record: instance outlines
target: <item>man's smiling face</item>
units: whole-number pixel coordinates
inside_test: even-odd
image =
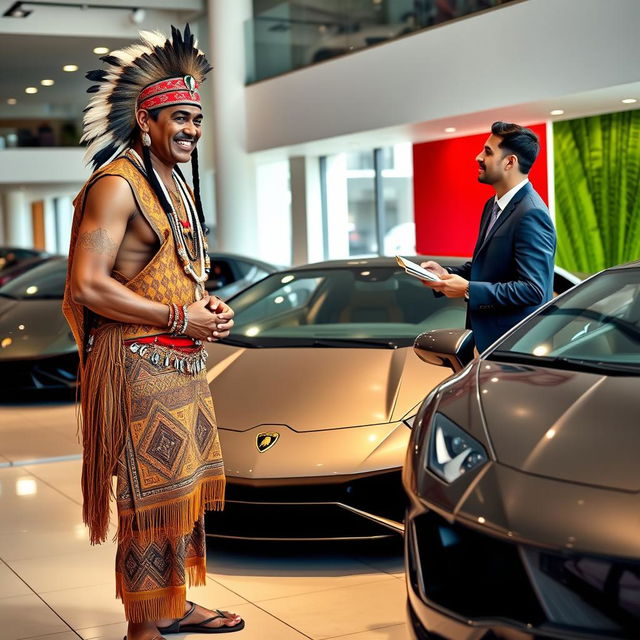
[[[506,160],[506,153],[498,147],[502,139],[492,133],[486,141],[482,150],[475,158],[478,164],[478,181],[487,184],[492,185],[499,181],[504,177]]]
[[[156,120],[149,118],[149,132],[152,142],[152,150],[155,156],[165,164],[169,166],[173,166],[178,163],[188,162],[201,134],[203,115],[200,108],[188,105],[178,105],[164,108],[160,111]]]

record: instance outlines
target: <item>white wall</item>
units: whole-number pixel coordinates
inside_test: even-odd
[[[248,151],[260,151],[406,124],[417,123],[584,92],[638,81],[640,0],[526,0],[340,58],[247,87]]]
[[[18,184],[22,185],[35,184],[82,183],[89,177],[90,171],[84,164],[83,159],[84,149],[80,148],[23,148],[0,150],[0,184]]]

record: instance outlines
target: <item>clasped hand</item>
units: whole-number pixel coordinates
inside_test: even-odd
[[[188,308],[188,323],[186,335],[194,338],[211,342],[226,338],[229,334],[234,324],[234,311],[225,303],[215,296],[207,296],[202,299],[191,304]]]
[[[447,297],[452,298],[461,298],[465,296],[469,281],[458,275],[451,274],[438,263],[434,261],[421,262],[422,267],[436,273],[440,279],[439,281],[429,281],[421,280],[425,286],[441,293]]]

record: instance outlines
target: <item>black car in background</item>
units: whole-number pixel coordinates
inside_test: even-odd
[[[14,266],[21,262],[35,258],[45,257],[48,255],[46,252],[34,249],[2,246],[0,249],[0,272],[3,270]]]
[[[0,378],[5,392],[17,389],[70,389],[75,387],[78,362],[76,345],[61,308],[67,269],[67,258],[55,257],[46,260],[11,280],[0,288]],[[208,291],[224,299],[277,269],[271,265],[233,254],[216,253],[211,255],[211,274],[206,286]]]
[[[21,275],[34,267],[39,265],[49,260],[54,256],[43,255],[38,257],[29,258],[18,262],[12,265],[0,270],[0,287],[1,287],[20,275]]]
[[[416,415],[404,470],[404,484],[410,500],[405,531],[409,626],[415,639],[485,640],[498,638],[539,639],[640,639],[640,326],[640,262],[602,271],[551,301],[473,360],[471,331],[428,331],[417,338],[414,350],[425,362],[451,367],[456,373],[430,392]]]

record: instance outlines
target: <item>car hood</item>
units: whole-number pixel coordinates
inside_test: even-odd
[[[74,352],[76,348],[70,329],[62,313],[61,307],[62,301],[58,299],[52,300],[42,300],[34,299],[25,301],[5,298],[0,298],[0,345],[0,360],[10,360],[40,358]]]
[[[400,420],[420,402],[426,392],[449,375],[446,369],[427,365],[419,360],[410,347],[397,349],[363,348],[244,348],[213,344],[209,346],[208,376],[219,425],[227,430],[246,431],[263,424],[286,425],[295,433],[383,423]]]
[[[498,462],[530,474],[588,485],[631,491],[640,490],[637,454],[640,444],[638,377],[609,376],[539,367],[482,361],[477,364],[477,394]]]

